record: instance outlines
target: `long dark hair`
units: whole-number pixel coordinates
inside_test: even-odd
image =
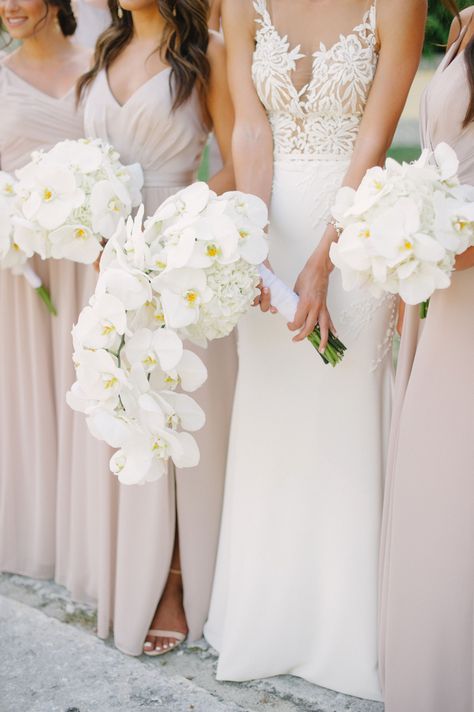
[[[464,49],[464,57],[470,89],[470,100],[466,115],[463,124],[464,128],[474,120],[474,36]],[[459,12],[459,8],[456,0],[442,0],[445,7],[458,19],[461,31],[462,28],[462,23]]]
[[[37,24],[37,28],[48,16],[50,7],[58,7],[58,12],[57,17],[59,25],[63,35],[66,37],[74,35],[77,28],[77,22],[71,4],[71,0],[43,0],[45,7],[45,14]],[[8,31],[0,20],[0,30],[8,35]],[[6,45],[8,46],[9,42],[7,41]]]
[[[210,74],[210,65],[207,56],[209,37],[208,23],[209,9],[209,0],[156,0],[157,7],[165,22],[165,30],[160,44],[157,48],[165,62],[171,67],[170,80],[170,87],[173,93],[173,111],[189,99],[196,85],[203,96],[207,90]],[[87,88],[102,69],[107,69],[129,43],[133,35],[133,24],[132,13],[119,7],[117,0],[107,0],[113,23],[97,40],[93,67],[79,79],[77,86],[77,98],[79,102]]]

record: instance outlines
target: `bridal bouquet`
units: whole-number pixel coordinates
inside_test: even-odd
[[[425,150],[419,160],[410,164],[400,164],[392,159],[387,159],[386,167],[369,169],[356,192],[348,187],[339,191],[333,213],[343,231],[338,242],[332,245],[330,255],[333,262],[341,271],[344,289],[348,290],[367,286],[375,296],[385,292],[399,295],[408,304],[413,305],[426,302],[435,290],[449,287],[456,257],[474,243],[474,187],[460,184],[457,174],[459,164],[455,152],[446,144],[441,143],[432,152]]]
[[[134,220],[123,221],[105,247],[101,262],[101,269],[95,293],[73,329],[74,357],[77,379],[67,397],[69,406],[86,414],[90,433],[117,449],[109,466],[124,484],[136,484],[154,480],[162,476],[170,457],[177,467],[191,467],[198,463],[199,451],[191,433],[204,425],[206,415],[187,393],[196,390],[207,378],[206,368],[197,355],[183,348],[182,339],[187,337],[200,344],[229,334],[243,313],[249,309],[258,291],[259,275],[257,266],[267,255],[267,241],[263,230],[267,220],[266,206],[257,198],[239,193],[231,193],[218,197],[203,183],[197,183],[166,200],[142,228],[143,206]]]
[[[23,276],[37,293],[52,315],[56,313],[48,291],[42,284],[41,280],[28,262],[28,255],[19,247],[15,237],[15,219],[18,215],[18,197],[15,180],[7,173],[0,170],[0,269],[9,269],[15,274]]]
[[[36,252],[43,258],[67,259],[87,264],[94,263],[102,250],[102,241],[111,237],[118,225],[121,218],[127,217],[141,201],[140,191],[143,181],[140,165],[124,166],[119,159],[119,154],[109,145],[98,139],[63,140],[47,152],[39,151],[33,153],[31,162],[15,172],[18,180],[16,187],[19,203],[19,214],[15,220],[15,240],[22,251],[29,256]]]

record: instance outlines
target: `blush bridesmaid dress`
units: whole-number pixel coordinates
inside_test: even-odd
[[[201,453],[201,461],[197,467],[180,471],[170,467],[168,475],[156,482],[128,487],[115,483],[119,501],[102,514],[108,522],[108,537],[112,544],[110,559],[101,572],[99,599],[99,636],[107,637],[112,619],[116,646],[124,652],[133,655],[141,655],[144,641],[168,577],[173,549],[177,514],[184,595],[184,605],[191,641],[200,638],[208,612],[216,556],[223,492],[228,436],[236,370],[235,340],[233,336],[210,343],[207,350],[195,349],[208,368],[209,380],[193,395],[207,414],[204,430],[196,434]],[[104,138],[114,145],[126,163],[139,162],[143,167],[145,216],[151,215],[165,198],[195,181],[201,157],[209,132],[204,122],[197,90],[186,103],[173,112],[169,81],[170,68],[167,68],[149,79],[121,106],[111,91],[105,70],[100,72],[89,90],[85,105],[85,126],[87,135]]]
[[[437,292],[432,298],[421,337],[417,307],[408,308],[402,336],[383,525],[380,665],[386,712],[471,712],[474,708],[473,686],[474,616],[474,268],[454,273],[451,288]],[[474,186],[474,122],[462,128],[469,100],[469,84],[461,44],[467,30],[466,26],[441,64],[423,99],[421,120],[423,144],[430,149],[443,140],[455,149],[460,161],[460,180]]]
[[[74,380],[70,329],[93,291],[97,276],[92,267],[67,261],[43,260],[35,256],[32,265],[50,291],[58,312],[58,317],[51,317],[37,295],[22,277],[14,276],[7,270],[0,270],[0,337],[2,346],[0,354],[0,570],[45,579],[52,579],[68,587],[76,600],[95,601],[97,597],[97,574],[100,559],[98,511],[101,482],[109,487],[107,448],[89,436],[82,414],[75,414],[65,403],[65,395]],[[0,57],[0,168],[11,173],[27,163],[33,150],[50,148],[59,141],[83,137],[83,115],[76,108],[74,87],[62,98],[55,98],[37,89],[9,68],[3,52]]]

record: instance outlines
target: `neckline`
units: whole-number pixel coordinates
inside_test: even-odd
[[[61,102],[67,99],[75,89],[76,85],[75,83],[70,87],[64,95],[57,97],[51,95],[41,89],[22,77],[16,72],[11,68],[8,65],[3,58],[0,63],[3,68],[8,70],[15,78],[40,95],[52,101]]]
[[[313,59],[313,66],[311,76],[308,82],[298,89],[291,78],[288,72],[288,82],[298,102],[299,102],[311,86],[315,78],[315,72],[314,67],[315,61],[320,54],[329,55],[341,44],[352,37],[357,35],[357,30],[365,25],[370,17],[371,13],[375,9],[377,0],[372,0],[371,4],[364,14],[359,22],[346,34],[341,33],[338,38],[328,49],[321,40],[319,48],[309,55],[300,52],[301,48],[300,44],[290,47],[287,35],[282,35],[274,24],[267,5],[267,0],[256,0],[254,3],[256,9],[260,14],[263,22],[274,32],[278,39],[283,44],[288,45],[287,54],[290,55],[294,53],[298,55],[297,59],[302,59],[311,56]],[[376,28],[373,28],[376,40]]]
[[[109,93],[114,102],[119,109],[125,108],[146,86],[159,77],[164,74],[170,71],[171,67],[168,66],[151,76],[131,93],[124,103],[120,103],[113,92],[110,85],[107,70],[104,68],[103,72],[106,85]]]

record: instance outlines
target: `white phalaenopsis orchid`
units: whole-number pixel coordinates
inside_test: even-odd
[[[205,183],[197,183],[168,198],[143,225],[143,207],[139,209],[135,219],[121,220],[103,251],[96,290],[73,330],[77,379],[67,397],[70,407],[86,414],[88,426],[92,434],[118,450],[109,462],[112,470],[124,484],[138,484],[155,480],[165,474],[169,459],[178,467],[193,467],[199,462],[199,450],[191,433],[203,427],[206,416],[195,400],[185,393],[197,390],[207,380],[207,371],[202,361],[194,352],[184,349],[182,339],[187,337],[200,344],[229,334],[256,297],[259,279],[258,266],[267,256],[268,246],[264,231],[268,218],[266,206],[260,199],[240,193],[232,193],[217,197]]]
[[[19,206],[23,221],[21,225],[21,248],[27,253],[37,252],[43,258],[67,259],[77,262],[92,264],[102,251],[102,241],[111,237],[122,218],[126,218],[141,200],[140,190],[143,183],[142,171],[138,165],[126,166],[120,163],[118,153],[110,146],[98,139],[63,140],[47,152],[39,151],[33,153],[31,163],[16,171]]]
[[[35,243],[36,237],[31,231],[29,222],[22,217],[21,208],[21,197],[18,191],[18,183],[12,176],[0,170],[0,269],[9,269],[13,274],[24,277],[28,283],[37,293],[51,314],[55,314],[56,312],[48,290],[42,283],[29,260],[36,250],[32,249],[32,243]]]
[[[368,170],[357,191],[345,187],[339,191],[332,213],[343,230],[338,242],[332,245],[330,255],[333,262],[341,271],[344,288],[349,290],[366,286],[376,295],[385,292],[399,294],[407,304],[419,304],[430,298],[435,290],[449,287],[456,256],[474,244],[474,188],[460,185],[457,175],[459,164],[456,154],[447,144],[439,144],[433,152],[424,151],[419,160],[411,164],[400,164],[388,158],[385,169],[375,168]]]

